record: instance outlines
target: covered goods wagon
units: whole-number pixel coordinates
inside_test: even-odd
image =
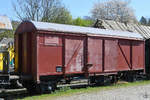
[[[37,86],[41,90],[45,89],[46,90],[51,90],[55,88],[58,82],[61,82],[62,79],[69,83],[75,77],[81,78],[80,77],[90,80],[89,82],[92,83],[100,82],[104,81],[104,76],[110,76],[113,82],[117,77],[130,77],[140,73],[144,72],[144,68],[145,64],[144,59],[144,39],[140,34],[136,33],[117,31],[101,29],[97,29],[88,27],[84,27],[68,25],[40,22],[29,21],[25,21],[20,24],[15,33],[15,65],[16,71],[21,75],[23,85],[29,89],[33,89],[33,87]]]

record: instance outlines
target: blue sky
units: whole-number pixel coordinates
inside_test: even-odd
[[[68,8],[71,13],[73,17],[74,18],[79,17],[88,16],[90,15],[90,11],[93,6],[94,3],[98,1],[108,1],[106,0],[63,0],[63,2],[67,8]],[[131,0],[130,6],[134,9],[135,13],[136,16],[138,20],[142,17],[141,16],[149,17],[150,19],[150,0]],[[12,2],[16,2],[16,0],[1,0],[0,3],[0,15],[6,15],[12,20],[16,20],[17,18],[13,10],[12,3]]]

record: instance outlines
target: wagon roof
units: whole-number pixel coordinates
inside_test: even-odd
[[[125,31],[110,30],[104,29],[100,29],[89,27],[74,26],[72,25],[59,24],[53,23],[42,22],[28,21],[23,21],[18,27],[16,31],[16,33],[19,33],[30,32],[42,30],[43,31],[50,31],[65,32],[71,33],[82,34],[86,34],[90,36],[97,35],[95,36],[100,36],[120,38],[129,39],[144,40],[144,38],[138,33],[129,32]]]

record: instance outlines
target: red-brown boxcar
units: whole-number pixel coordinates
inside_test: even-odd
[[[144,72],[144,42],[143,38],[140,34],[136,33],[116,31],[100,29],[93,28],[59,24],[39,22],[29,21],[25,21],[20,24],[15,33],[15,61],[16,69],[22,76],[22,81],[23,85],[29,89],[33,89],[33,85],[38,84],[37,87],[43,85],[45,89],[54,89],[57,83],[64,79],[67,83],[74,79],[74,77],[83,77],[87,79],[90,79],[90,83],[101,82],[104,80],[104,76],[110,76],[114,82],[116,75],[120,77],[128,78],[132,75],[137,73]]]

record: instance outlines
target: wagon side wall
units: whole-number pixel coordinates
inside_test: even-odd
[[[60,34],[51,32],[45,33],[47,34],[43,33],[39,32],[41,33],[35,33],[37,34],[36,38],[37,48],[37,62],[35,61],[37,65],[33,65],[38,67],[36,68],[38,69],[34,68],[34,78],[35,76],[37,80],[40,80],[40,76],[61,76],[65,75],[84,74],[88,73],[92,74],[94,73],[107,74],[118,74],[116,73],[121,71],[138,70],[144,70],[144,43],[143,41],[122,39],[101,37],[96,36],[85,36],[65,34],[66,33]],[[60,71],[58,73],[57,71],[57,67],[58,67]],[[86,65],[90,64],[93,66],[88,66]],[[37,74],[35,74],[36,72],[37,70]]]
[[[145,68],[144,62],[145,64],[144,57],[144,50],[145,46],[144,45],[144,41],[134,40],[121,39],[113,38],[95,37],[89,36],[88,39],[88,60],[88,64],[89,64],[93,65],[89,68],[89,73],[102,73],[100,74],[111,73],[109,74],[116,72],[124,71],[137,70],[144,70]]]

